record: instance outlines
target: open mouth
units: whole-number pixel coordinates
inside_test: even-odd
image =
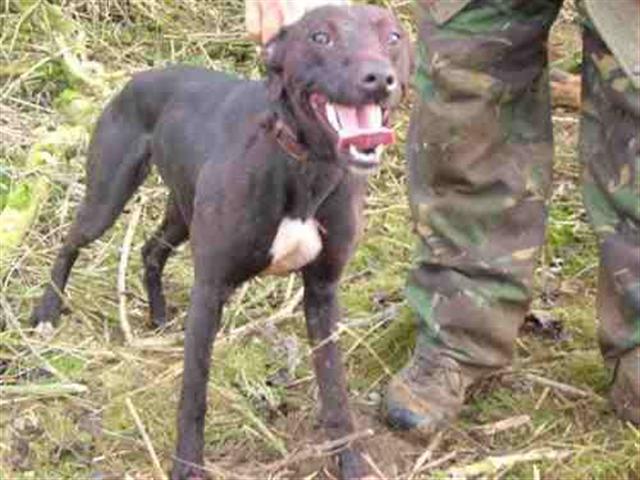
[[[357,170],[366,171],[375,169],[380,164],[380,156],[384,146],[394,143],[395,139],[393,130],[387,127],[388,119],[388,110],[377,104],[368,104],[355,106],[332,103],[323,95],[315,93],[310,96],[311,106],[324,125],[336,138],[337,149],[348,156],[351,167]]]

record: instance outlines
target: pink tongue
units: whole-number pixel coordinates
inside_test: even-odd
[[[338,142],[338,150],[346,150],[352,145],[360,150],[368,150],[373,149],[380,145],[389,145],[395,143],[395,136],[393,130],[383,127],[381,127],[375,131],[371,130],[362,133],[348,134],[343,134],[341,131]]]
[[[359,107],[353,107],[335,104],[333,105],[339,118],[341,128],[339,132],[338,148],[341,150],[346,150],[352,145],[361,150],[369,150],[381,145],[388,145],[395,142],[394,132],[390,129],[382,126],[381,110],[379,106],[375,105],[367,105]]]

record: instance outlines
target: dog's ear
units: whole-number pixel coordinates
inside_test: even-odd
[[[263,60],[267,68],[268,82],[268,89],[270,97],[275,100],[280,98],[284,90],[284,79],[283,75],[285,54],[286,50],[286,39],[289,31],[285,28],[281,28],[277,34],[266,44],[263,53]]]

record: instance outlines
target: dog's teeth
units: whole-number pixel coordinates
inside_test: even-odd
[[[374,128],[383,126],[382,125],[382,108],[378,105],[375,106],[375,107],[371,109],[370,114],[370,123]]]
[[[352,144],[349,148],[349,152],[353,158],[359,161],[367,163],[375,163],[377,159],[377,152],[365,153],[359,150]]]
[[[354,145],[350,145],[349,150],[350,156],[358,163],[351,163],[349,168],[353,174],[360,175],[369,175],[379,163],[379,156],[383,146],[376,147],[374,152],[370,153],[365,153],[357,149]]]
[[[337,131],[339,131],[341,127],[340,126],[340,121],[334,106],[330,103],[326,103],[326,112],[327,118],[332,127]]]

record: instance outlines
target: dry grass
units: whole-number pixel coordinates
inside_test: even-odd
[[[131,71],[180,60],[257,77],[259,69],[254,46],[242,39],[242,1],[79,0],[58,2],[2,1],[0,44],[0,130],[2,137],[0,160],[14,183],[37,173],[51,180],[51,194],[0,282],[0,429],[0,477],[5,478],[152,478],[155,471],[150,452],[156,452],[164,469],[170,464],[181,366],[180,339],[192,276],[188,249],[182,249],[167,267],[167,293],[172,309],[172,322],[163,334],[149,333],[138,250],[160,219],[165,194],[157,179],[148,182],[133,202],[141,215],[133,234],[126,281],[126,310],[136,341],[126,347],[119,326],[119,304],[116,282],[120,252],[132,214],[127,212],[116,225],[81,256],[71,278],[66,299],[70,311],[50,341],[34,336],[27,328],[29,312],[45,284],[51,262],[81,196],[86,133],[55,152],[54,159],[36,172],[21,169],[28,148],[46,129],[70,122],[88,127],[97,110]],[[340,333],[348,364],[352,400],[364,429],[371,428],[376,434],[366,440],[373,462],[388,475],[401,478],[447,478],[446,471],[471,472],[483,459],[504,463],[490,478],[601,479],[638,477],[640,433],[615,419],[604,398],[609,378],[597,352],[593,306],[596,259],[594,240],[588,228],[578,194],[578,166],[575,157],[577,118],[573,111],[556,111],[557,167],[548,246],[538,272],[538,292],[535,306],[562,321],[571,339],[546,340],[531,336],[521,336],[515,366],[476,387],[457,427],[424,446],[392,434],[376,419],[382,388],[389,375],[406,361],[413,332],[411,319],[401,293],[413,248],[405,189],[404,163],[398,147],[389,153],[384,167],[373,179],[367,205],[368,229],[341,290],[346,315]],[[255,280],[237,292],[226,311],[226,321],[215,351],[206,430],[206,458],[214,478],[323,478],[327,448],[314,425],[317,403],[299,305],[300,282],[294,278]],[[576,27],[567,21],[568,12],[554,32],[554,52],[559,60],[575,58],[579,43]],[[71,72],[63,57],[68,50],[104,85],[97,87]],[[389,1],[408,20],[407,2]],[[403,114],[397,131],[406,132],[407,115]]]

